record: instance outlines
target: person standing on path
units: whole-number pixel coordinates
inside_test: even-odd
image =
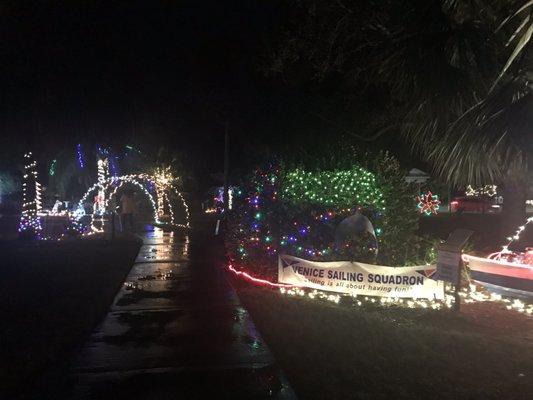
[[[128,231],[128,223],[129,225],[129,231],[133,231],[134,229],[133,215],[134,215],[136,207],[132,192],[126,192],[120,197],[121,207],[121,216],[122,230],[123,232]]]

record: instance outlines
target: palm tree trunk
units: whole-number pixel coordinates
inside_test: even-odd
[[[503,196],[503,208],[501,216],[500,233],[502,237],[507,237],[515,233],[518,227],[524,224],[526,217],[526,207],[525,203],[526,199],[526,184],[520,180],[508,180],[503,186],[502,194]]]

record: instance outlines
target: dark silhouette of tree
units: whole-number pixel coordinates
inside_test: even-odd
[[[531,172],[527,164],[532,155],[532,134],[529,129],[531,104],[530,39],[533,29],[530,18],[533,2],[527,1],[517,5],[510,1],[478,0],[415,0],[411,1],[391,0],[382,2],[341,0],[337,1],[302,0],[293,2],[293,11],[301,16],[300,24],[289,27],[271,59],[269,73],[283,76],[290,82],[292,76],[300,73],[309,83],[326,85],[329,80],[335,79],[338,85],[334,90],[354,96],[366,96],[370,93],[379,94],[376,109],[379,113],[365,139],[372,140],[380,135],[400,133],[417,153],[430,162],[437,173],[453,185],[497,183],[505,188],[505,231],[524,221],[526,178]]]

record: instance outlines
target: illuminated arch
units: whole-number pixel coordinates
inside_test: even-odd
[[[106,198],[105,209],[108,210],[109,202],[113,196],[115,196],[118,190],[126,183],[132,184],[140,188],[144,192],[151,203],[154,221],[156,223],[160,223],[157,212],[156,205],[155,201],[153,197],[143,185],[135,179],[129,180],[120,180],[119,184],[115,186],[110,194]],[[110,188],[113,183],[109,183],[105,188],[106,191]]]
[[[96,183],[87,190],[78,203],[78,210],[84,210],[84,205],[88,199],[90,194],[101,187],[106,194],[112,186],[113,188],[112,192],[106,195],[106,199],[105,208],[108,209],[109,200],[124,183],[130,183],[140,188],[148,198],[152,207],[155,223],[160,224],[156,202],[153,195],[145,188],[141,181],[145,181],[156,185],[156,180],[154,176],[147,174],[132,174],[108,178]],[[190,217],[189,208],[182,194],[175,187],[171,187],[183,206],[185,223],[176,223],[175,218],[174,207],[169,200],[170,218],[170,225],[185,228],[190,228]],[[104,230],[93,225],[95,221],[91,218],[91,227],[93,232],[101,232]],[[80,216],[85,214],[83,211]],[[118,185],[114,185],[118,182]]]
[[[181,201],[183,207],[185,212],[185,224],[174,224],[177,226],[188,228],[190,228],[190,216],[188,204],[186,202],[182,194],[177,189],[173,187],[173,189],[176,194]],[[172,214],[171,221],[172,223],[173,215],[173,211]]]

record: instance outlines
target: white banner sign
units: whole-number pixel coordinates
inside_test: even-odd
[[[426,276],[425,272],[435,271],[435,266],[392,267],[367,264],[356,262],[343,261],[333,262],[319,262],[309,261],[289,255],[280,255],[278,263],[278,278],[279,282],[303,287],[307,287],[316,289],[356,295],[409,298],[444,299],[444,286],[443,282],[436,281]]]

